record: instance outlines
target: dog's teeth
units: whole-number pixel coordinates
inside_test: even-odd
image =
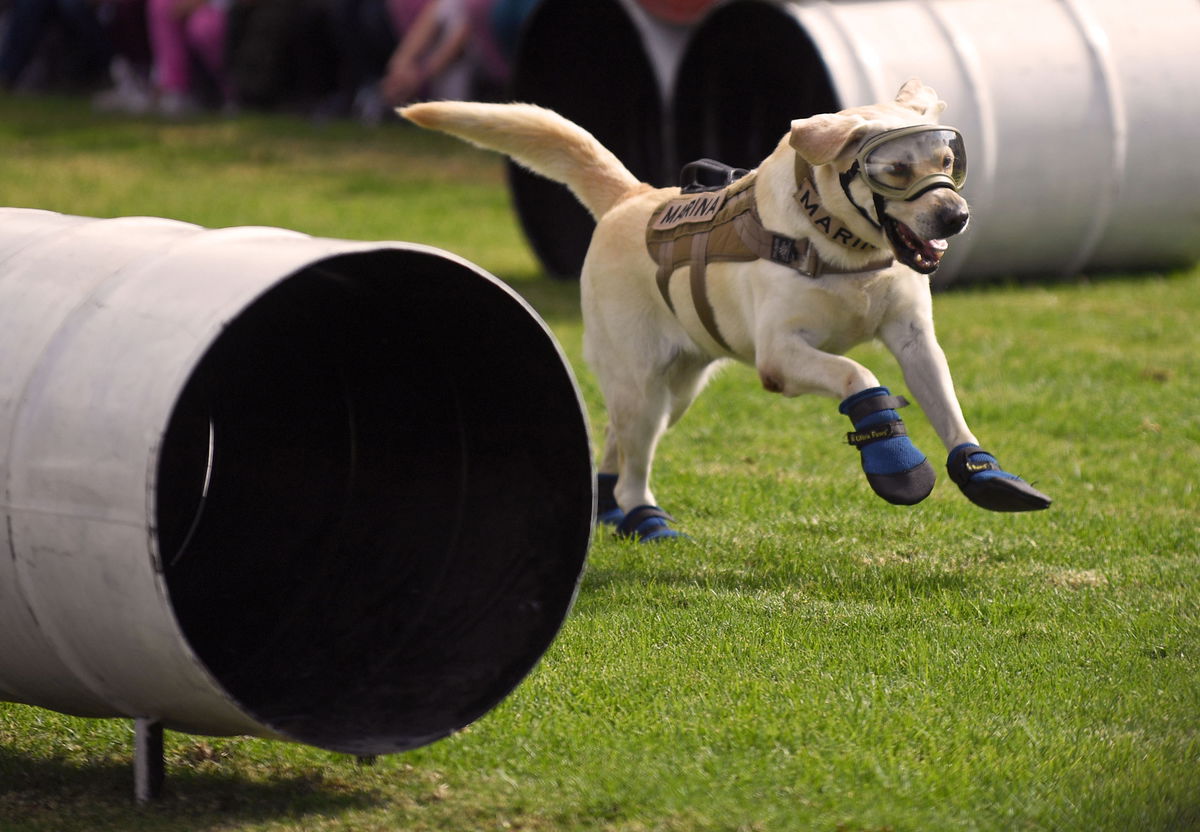
[[[928,245],[933,249],[939,251],[945,251],[948,247],[948,242],[944,239],[933,239],[928,241]]]

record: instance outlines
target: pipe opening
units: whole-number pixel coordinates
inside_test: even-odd
[[[681,63],[674,98],[675,135],[681,163],[710,157],[737,167],[754,168],[773,150],[794,119],[841,109],[829,73],[813,40],[782,4],[758,2],[735,2],[716,8],[694,31]]]
[[[513,73],[512,99],[542,105],[581,125],[611,151],[641,180],[661,185],[663,149],[662,129],[663,117],[658,84],[638,29],[617,0],[593,0],[587,3],[540,3],[525,23]],[[509,186],[520,223],[539,260],[553,277],[577,277],[594,228],[594,220],[564,186],[509,165]]]
[[[592,504],[590,448],[575,386],[551,337],[522,304],[497,285],[455,262],[426,252],[383,250],[332,257],[287,278],[230,322],[196,367],[174,408],[160,451],[156,489],[157,542],[172,607],[190,648],[222,688],[259,722],[296,740],[349,753],[386,753],[422,745],[468,724],[506,696],[549,646],[572,600],[590,535]]]

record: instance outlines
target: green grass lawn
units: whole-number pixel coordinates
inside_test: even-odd
[[[1050,511],[1025,515],[990,514],[969,504],[943,474],[933,496],[915,508],[890,507],[870,493],[833,402],[819,398],[784,399],[761,391],[754,373],[738,366],[722,373],[660,448],[655,491],[694,542],[639,547],[598,532],[577,605],[541,664],[499,708],[450,739],[364,767],[350,757],[287,743],[168,734],[168,787],[161,803],[140,808],[131,801],[131,724],[79,719],[27,706],[0,703],[0,830],[612,830],[616,832],[719,830],[1200,830],[1200,267],[1168,274],[1114,276],[1057,284],[968,288],[936,297],[939,330],[968,419],[986,446],[1056,500]],[[544,315],[573,361],[596,428],[604,419],[594,380],[582,365],[576,288],[541,277],[512,217],[498,160],[441,137],[399,127],[371,131],[259,117],[178,124],[99,119],[77,101],[0,98],[0,203],[99,216],[148,214],[212,225],[279,225],[326,236],[423,242],[450,248],[510,282]],[[897,365],[882,348],[868,345],[854,352],[896,391],[903,387]],[[941,463],[939,443],[916,407],[905,413],[915,441]]]

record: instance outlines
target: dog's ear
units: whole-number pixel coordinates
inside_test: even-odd
[[[859,115],[833,114],[821,114],[807,118],[794,120],[791,125],[789,143],[805,161],[814,166],[835,162],[844,154],[854,149],[857,141],[865,136],[870,128],[870,123]]]
[[[899,104],[910,109],[923,116],[937,116],[947,107],[946,102],[940,100],[935,90],[931,87],[925,85],[919,80],[914,78],[906,82],[900,89],[894,101]]]

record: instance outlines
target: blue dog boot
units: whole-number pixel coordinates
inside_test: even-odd
[[[1051,504],[1051,499],[1017,476],[1003,470],[994,456],[976,445],[965,443],[954,448],[949,454],[947,468],[950,477],[973,503],[990,510],[1013,512],[1047,509]]]
[[[598,473],[597,478],[597,523],[608,525],[616,527],[620,525],[625,516],[619,507],[614,492],[618,477],[614,474]]]
[[[629,511],[617,528],[617,534],[622,537],[633,539],[643,543],[672,538],[679,538],[687,536],[669,527],[668,523],[674,521],[672,517],[657,506],[643,505]]]
[[[913,505],[924,499],[932,491],[937,475],[925,456],[909,439],[906,427],[895,410],[909,403],[903,396],[892,396],[886,387],[874,387],[852,395],[841,402],[838,411],[850,417],[855,430],[847,435],[848,442],[860,450],[862,467],[873,490],[886,501],[898,505]]]

